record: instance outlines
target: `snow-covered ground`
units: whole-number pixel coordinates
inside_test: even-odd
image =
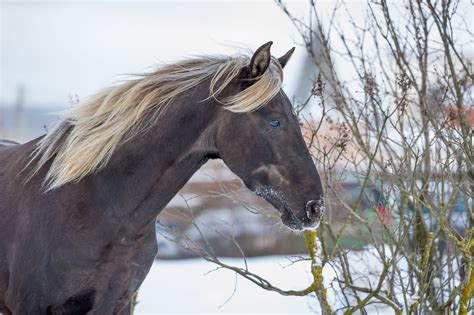
[[[290,314],[313,313],[320,314],[319,304],[314,296],[300,297],[282,296],[276,293],[263,290],[253,283],[239,276],[228,270],[217,269],[215,265],[197,257],[196,259],[180,260],[156,261],[139,291],[136,314],[140,315],[174,313],[279,313]],[[270,256],[268,257],[248,258],[247,262],[251,271],[265,278],[274,285],[286,290],[306,288],[311,282],[308,262],[300,262],[292,265],[286,256]],[[372,260],[368,262],[358,257],[363,253],[350,253],[351,266],[367,275],[380,272],[378,263]],[[332,281],[335,277],[335,271],[327,264],[323,272],[326,288],[329,288]],[[329,289],[328,294],[329,301],[334,311],[342,307],[333,290]],[[379,307],[371,307],[366,310],[371,314],[393,314],[391,310]],[[242,266],[242,259],[223,259],[228,264]],[[370,257],[370,251],[365,251],[365,258]],[[370,265],[371,272],[365,268]],[[361,282],[360,285],[369,285]]]
[[[290,314],[314,312],[318,307],[313,297],[285,297],[273,292],[266,291],[247,280],[240,277],[236,278],[233,272],[226,270],[217,270],[215,265],[198,258],[185,260],[156,261],[141,288],[138,297],[139,303],[136,309],[137,315],[172,313],[285,313]],[[252,271],[267,278],[273,284],[285,289],[298,289],[305,288],[310,282],[310,276],[305,264],[301,263],[282,268],[290,263],[286,257],[279,256],[248,258],[249,267]],[[242,259],[224,259],[227,264],[241,265]]]

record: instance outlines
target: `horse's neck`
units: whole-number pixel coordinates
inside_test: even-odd
[[[212,116],[210,104],[186,104],[176,108],[170,108],[159,122],[146,133],[138,136],[123,145],[114,155],[106,167],[91,178],[89,185],[94,193],[98,203],[119,216],[123,215],[135,221],[138,226],[150,223],[203,163],[207,160],[208,136],[210,120]],[[183,106],[189,107],[183,110]]]

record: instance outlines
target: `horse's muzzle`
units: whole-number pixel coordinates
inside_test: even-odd
[[[311,200],[307,202],[306,207],[306,217],[304,221],[303,219],[304,225],[304,229],[307,230],[313,230],[317,228],[324,214],[325,210],[324,202],[322,198],[317,200]]]

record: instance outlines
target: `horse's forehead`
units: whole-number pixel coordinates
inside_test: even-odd
[[[272,100],[268,105],[267,108],[269,112],[272,112],[279,113],[286,116],[290,117],[293,113],[292,109],[292,105],[289,99],[283,91],[284,90],[280,90],[280,91]]]

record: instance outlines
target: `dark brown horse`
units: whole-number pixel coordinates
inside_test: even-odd
[[[107,89],[69,111],[55,129],[46,136],[21,145],[4,142],[0,145],[0,313],[27,314],[116,314],[129,312],[131,296],[137,290],[147,274],[156,254],[155,221],[161,210],[194,173],[209,159],[220,158],[242,179],[246,186],[270,202],[280,211],[282,222],[293,230],[315,229],[324,211],[320,179],[306,146],[289,100],[281,89],[282,71],[294,49],[278,59],[270,56],[270,42],[258,49],[251,58],[242,56],[197,58],[166,66],[118,86]]]

